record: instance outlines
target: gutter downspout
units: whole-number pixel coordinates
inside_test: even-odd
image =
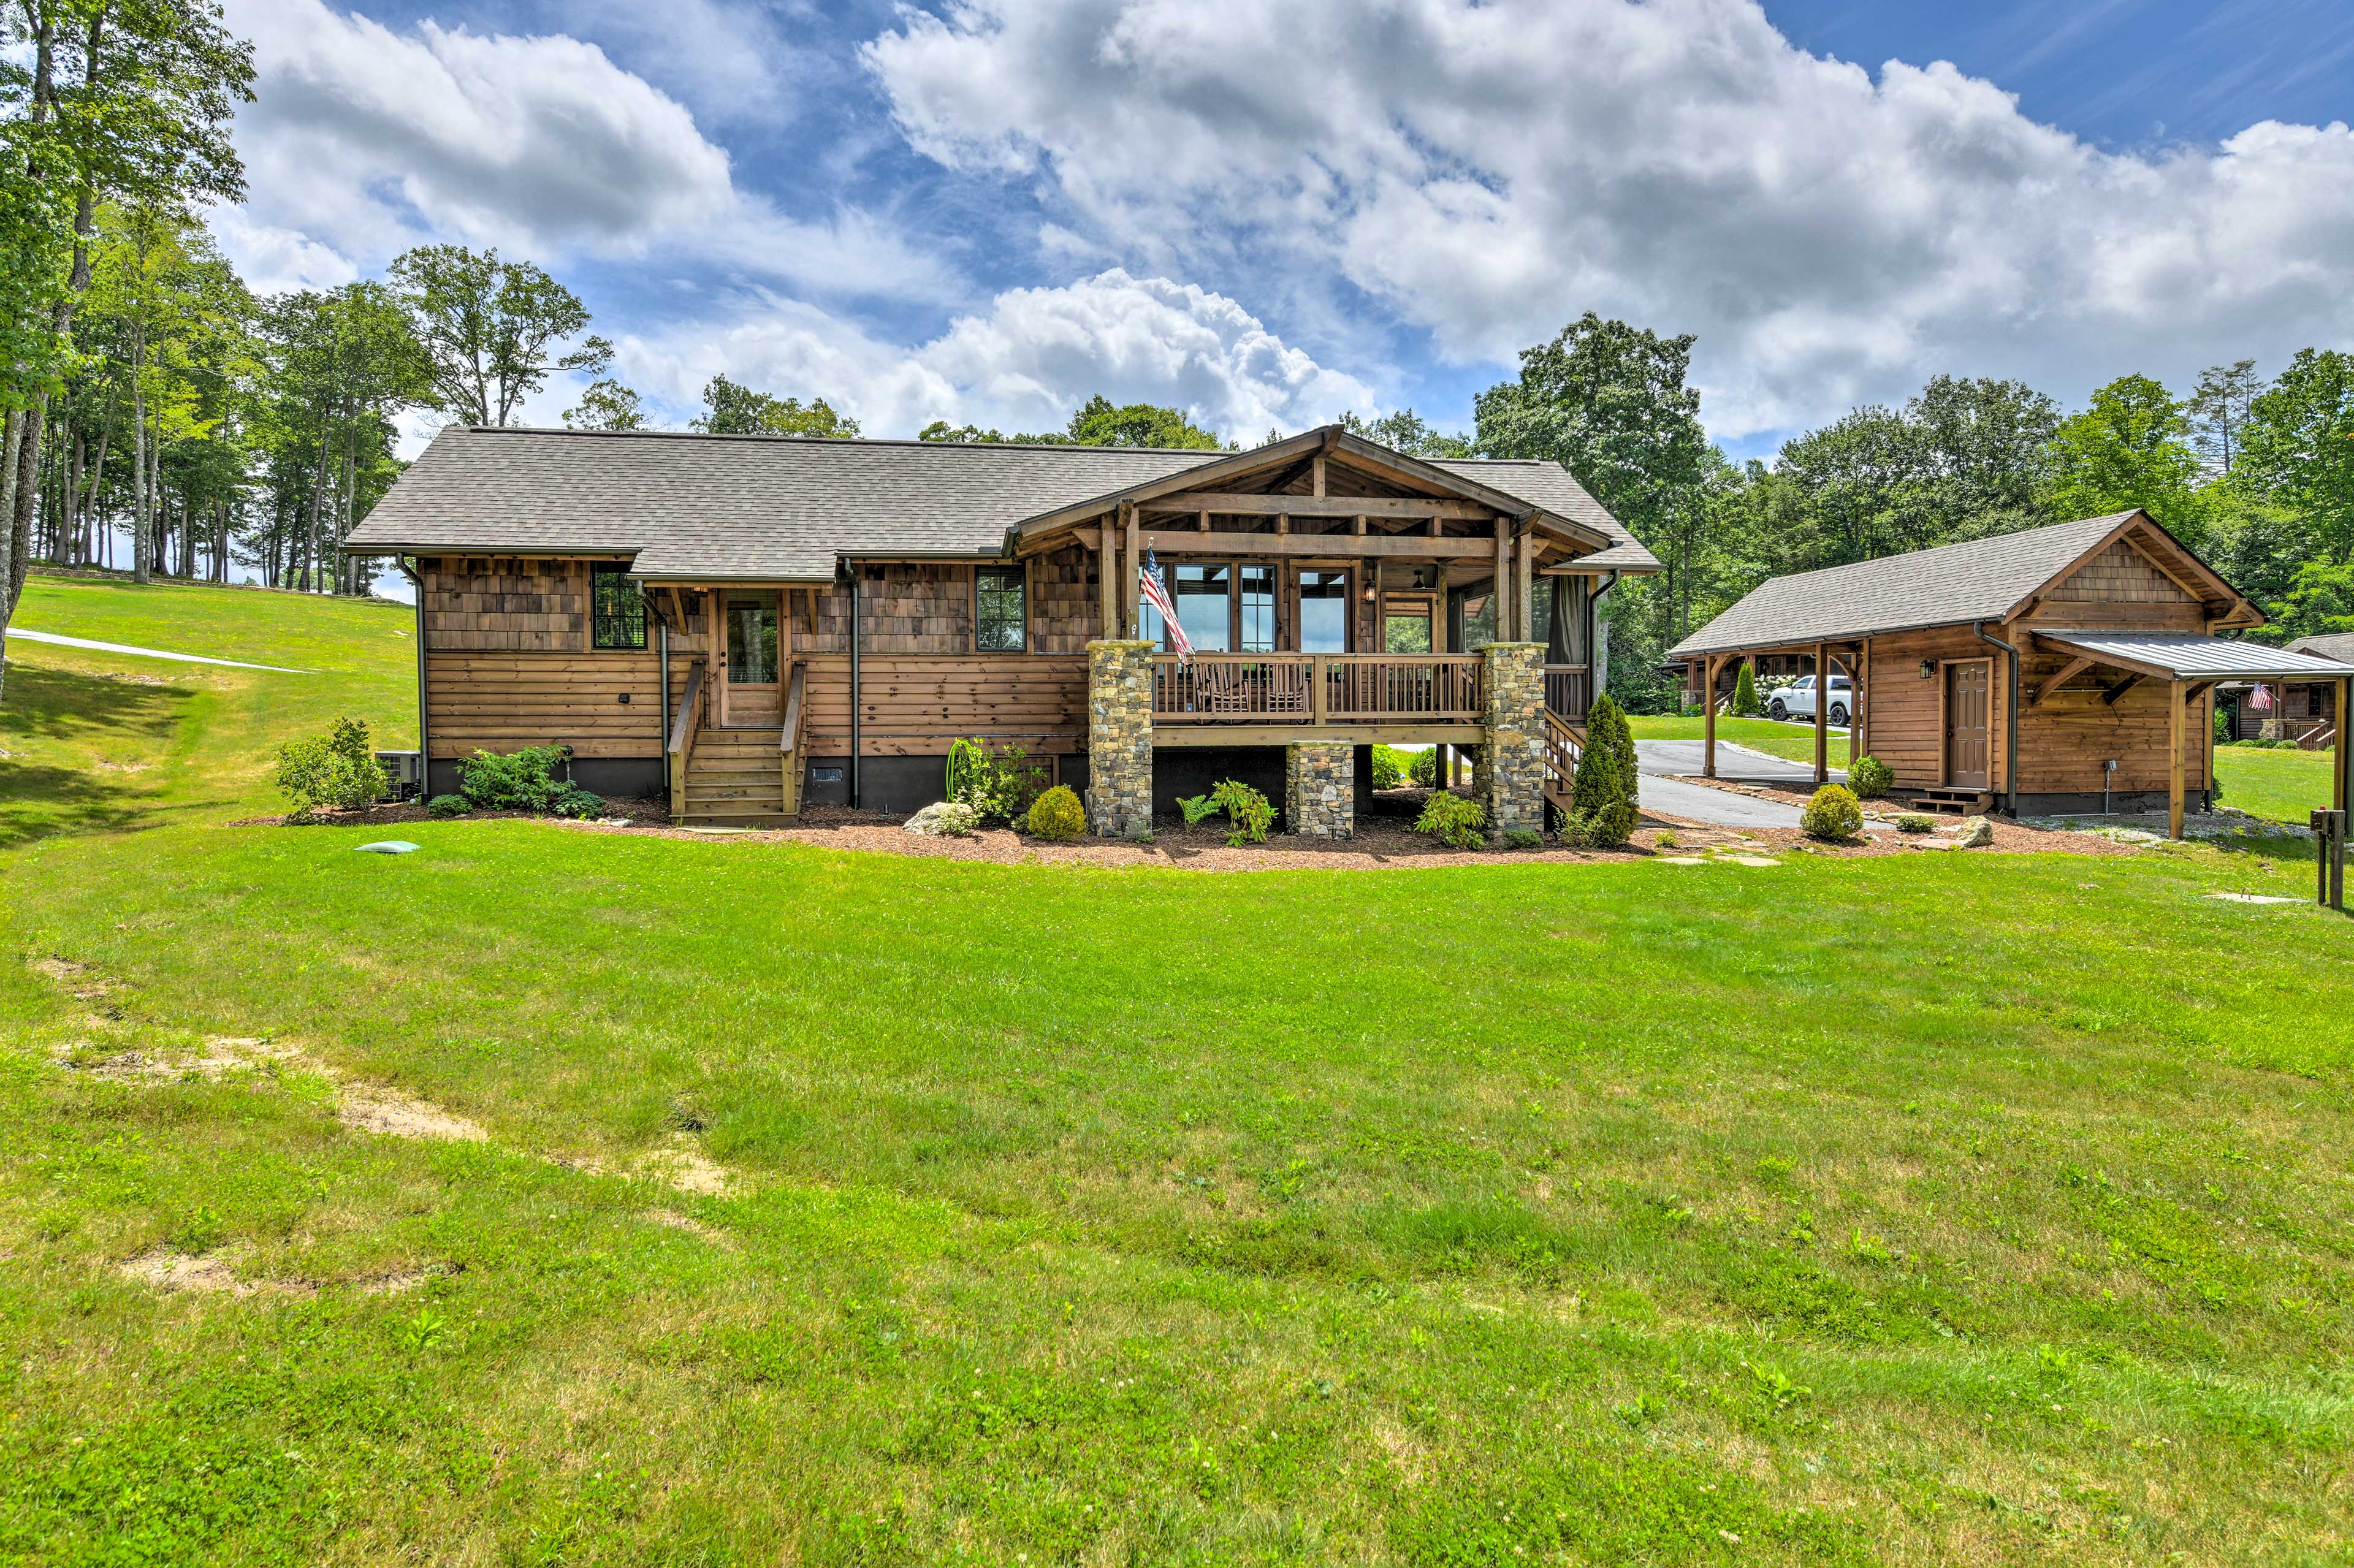
[[[2016,646],[1987,635],[1981,620],[1971,624],[1974,636],[1984,644],[2000,650],[2008,655],[2007,748],[2006,762],[2006,812],[2016,821],[2019,814],[2018,781],[2020,671],[2020,652]]]
[[[417,645],[418,721],[419,736],[419,799],[430,799],[430,758],[428,716],[426,633],[423,587],[420,575],[410,564],[408,556],[395,555],[396,568],[411,583],[415,595],[415,635]]]
[[[658,630],[660,693],[659,699],[659,742],[662,751],[665,785],[668,780],[667,754],[671,732],[671,670],[668,623],[657,608],[655,613]]]
[[[859,810],[859,567],[854,562],[850,567],[850,810]]]

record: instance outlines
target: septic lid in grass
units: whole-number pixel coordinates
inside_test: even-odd
[[[2248,905],[2282,905],[2301,904],[2306,901],[2301,898],[2274,895],[2267,895],[2233,892],[2211,892],[2205,895],[2210,898]]]
[[[356,853],[365,853],[385,854],[404,854],[417,851],[419,845],[404,841],[383,841],[356,847]]]

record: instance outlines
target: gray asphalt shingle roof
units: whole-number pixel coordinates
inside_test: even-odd
[[[2261,644],[2189,634],[2126,632],[2101,630],[2057,630],[2038,627],[2035,638],[2106,662],[2153,666],[2182,680],[2234,679],[2325,680],[2354,675],[2354,664]]]
[[[493,554],[630,553],[637,575],[656,578],[824,578],[842,555],[977,556],[996,553],[1010,527],[1035,515],[1160,480],[1231,453],[1146,449],[841,440],[451,427],[437,437],[349,537],[347,549]],[[1657,562],[1557,464],[1501,461],[1446,462],[1437,466],[1601,530],[1613,544],[1590,562],[1606,569],[1656,569]]]
[[[1999,620],[2062,570],[2093,548],[2133,514],[2130,511],[1776,578],[1762,585],[1669,651],[1671,658],[1822,641],[1978,620]]]
[[[2354,632],[2300,637],[2285,644],[2289,651],[2312,654],[2317,657],[2340,662],[2354,663]]]

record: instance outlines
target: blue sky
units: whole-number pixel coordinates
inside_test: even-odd
[[[621,349],[619,373],[679,423],[713,372],[850,408],[873,435],[908,434],[932,418],[1046,429],[1091,391],[1177,404],[1235,436],[1410,405],[1444,425],[1468,424],[1475,394],[1584,309],[1699,336],[1693,367],[1712,430],[1744,456],[1863,401],[1900,399],[1938,371],[2021,376],[2068,402],[2127,370],[2187,383],[2201,365],[2343,342],[2354,296],[2354,139],[2340,123],[2354,79],[2354,7],[2300,0],[2094,0],[2071,6],[1755,0],[972,0],[956,5],[553,4],[546,0],[230,0],[231,21],[259,44],[261,99],[240,122],[252,196],[218,224],[231,255],[265,289],[372,275],[408,244],[450,238],[535,258],[577,288]],[[575,388],[553,386],[531,415],[553,423]]]

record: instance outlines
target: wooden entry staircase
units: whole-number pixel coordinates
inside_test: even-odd
[[[673,727],[669,758],[673,822],[688,826],[776,827],[798,821],[806,767],[803,750],[806,668],[796,664],[790,673],[782,726],[721,728],[702,724],[703,665],[691,666],[687,690]]]
[[[1543,718],[1545,775],[1543,793],[1548,805],[1566,817],[1573,810],[1575,771],[1585,740],[1585,732],[1546,708]]]

